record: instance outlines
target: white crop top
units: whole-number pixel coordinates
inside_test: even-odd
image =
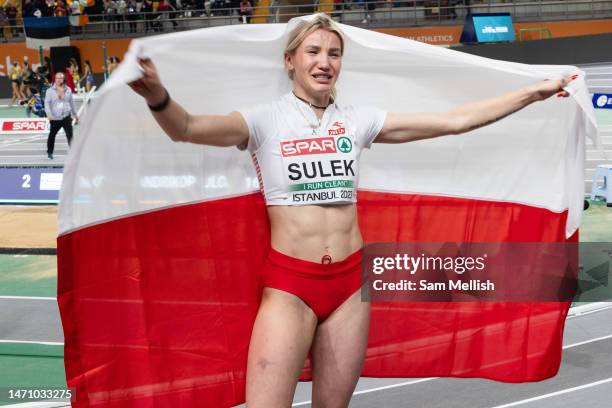
[[[319,126],[315,112],[290,91],[274,103],[257,105],[251,108],[238,110],[248,125],[249,132],[248,149],[252,156],[258,177],[267,205],[300,205],[356,202],[356,194],[359,176],[359,159],[363,148],[369,148],[383,126],[387,113],[377,108],[344,106],[333,103],[325,110]]]

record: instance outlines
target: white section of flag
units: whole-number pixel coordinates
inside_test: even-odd
[[[358,28],[341,25],[347,40],[342,70],[338,85],[339,103],[373,105],[394,112],[446,111],[462,103],[484,99],[530,85],[543,79],[578,73],[580,77],[568,86],[572,98],[553,98],[537,103],[495,124],[466,134],[391,146],[376,145],[362,156],[360,188],[379,191],[441,195],[526,204],[558,212],[570,209],[566,231],[568,236],[579,226],[582,209],[585,135],[597,141],[594,113],[582,72],[572,66],[532,66],[488,59]],[[67,161],[60,199],[59,221],[61,233],[108,220],[183,203],[211,200],[254,192],[255,172],[248,153],[233,149],[172,142],[155,122],[144,101],[125,84],[141,76],[136,56],[151,56],[171,96],[192,114],[224,114],[244,106],[271,101],[290,90],[291,85],[284,70],[282,56],[287,33],[298,20],[294,19],[288,25],[240,25],[196,30],[134,40],[121,65],[104,85],[80,126]],[[166,180],[177,175],[192,182],[153,183],[142,180]],[[222,177],[223,183],[210,182]]]

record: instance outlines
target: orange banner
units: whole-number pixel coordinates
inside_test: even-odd
[[[106,46],[106,51],[107,57],[115,56],[121,59],[127,50],[131,39],[123,39],[91,40],[72,40],[71,45],[79,49],[82,64],[89,59],[95,74],[103,72],[104,58],[104,54],[103,47]],[[39,64],[39,50],[30,49],[26,48],[25,43],[5,43],[0,48],[0,77],[8,75],[8,67],[15,61],[23,62],[25,56],[34,67]],[[43,56],[49,56],[49,50],[43,50]]]
[[[612,20],[582,20],[578,21],[514,23],[517,41],[522,37],[524,41],[529,40],[539,39],[546,30],[550,31],[552,38],[599,34],[612,32]],[[387,28],[376,29],[375,31],[436,45],[451,45],[459,43],[463,25],[451,26]],[[89,60],[95,73],[103,72],[103,45],[107,48],[107,57],[116,56],[121,59],[127,50],[131,39],[121,38],[122,39],[90,40],[72,40],[71,44],[79,49],[82,62]],[[25,55],[32,64],[37,64],[39,58],[37,50],[26,49],[25,43],[5,43],[0,48],[0,76],[7,76],[7,66],[13,61],[22,61]],[[521,33],[520,29],[532,29],[541,27],[542,31],[525,31]],[[48,51],[44,51],[44,55],[48,55]]]
[[[550,31],[552,38],[600,34],[612,32],[612,20],[581,20],[577,21],[561,21],[555,22],[549,21],[545,21],[526,23],[514,23],[517,41],[520,41],[520,29],[528,29],[539,28]],[[436,45],[453,45],[459,43],[463,25],[450,26],[414,27],[392,28],[386,28],[376,29],[375,31]],[[540,39],[541,33],[534,31],[524,32],[522,36],[524,40]]]

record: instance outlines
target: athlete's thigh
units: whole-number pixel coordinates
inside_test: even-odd
[[[318,326],[312,348],[313,378],[313,408],[347,407],[361,372],[366,349],[369,330],[370,302],[361,302],[361,290],[358,290],[323,322]]]
[[[257,315],[250,343],[247,368],[247,376],[246,399],[248,408],[267,407],[287,407],[291,406],[298,378],[311,345],[317,323],[316,317],[310,308],[296,296],[286,292],[269,288],[264,288],[263,299]]]

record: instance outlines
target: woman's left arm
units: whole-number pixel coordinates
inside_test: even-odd
[[[402,143],[448,135],[464,133],[487,125],[496,122],[534,102],[544,100],[555,94],[561,97],[566,97],[570,94],[562,89],[570,82],[578,76],[574,75],[557,80],[546,80],[534,85],[511,92],[504,95],[476,102],[468,103],[446,112],[436,113],[388,113],[382,129],[374,141],[376,143]]]

